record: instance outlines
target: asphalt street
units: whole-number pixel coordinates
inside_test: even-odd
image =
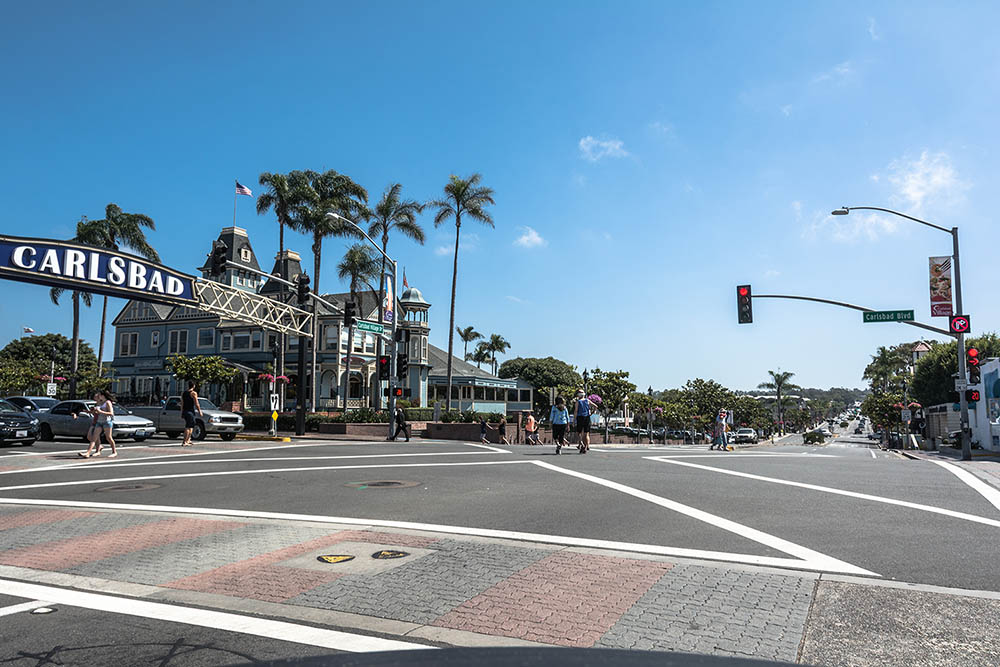
[[[992,562],[1000,544],[1000,508],[944,466],[878,450],[860,438],[846,437],[824,446],[782,445],[718,452],[695,446],[596,448],[586,456],[571,451],[555,457],[552,447],[487,447],[445,441],[412,443],[303,441],[288,444],[235,442],[209,453],[124,447],[119,459],[78,460],[72,443],[47,443],[25,450],[0,452],[0,499],[161,506],[173,512],[223,510],[344,519],[430,529],[444,528],[471,535],[500,531],[516,539],[528,533],[537,541],[594,543],[613,549],[863,576],[957,588],[1000,590]]]

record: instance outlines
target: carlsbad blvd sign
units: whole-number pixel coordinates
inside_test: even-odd
[[[0,277],[16,280],[119,297],[173,303],[197,303],[194,287],[195,278],[133,255],[74,243],[40,239],[0,236]]]

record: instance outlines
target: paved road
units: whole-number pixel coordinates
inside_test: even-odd
[[[163,439],[124,449],[118,460],[75,458],[76,443],[46,443],[27,450],[0,450],[0,513],[1,577],[56,586],[101,585],[119,595],[144,595],[170,603],[220,604],[233,613],[249,612],[360,631],[361,636],[402,636],[415,643],[460,643],[482,635],[560,644],[688,650],[839,664],[846,658],[827,649],[850,639],[808,628],[806,621],[864,604],[867,586],[895,581],[976,591],[1000,591],[993,564],[1000,542],[1000,492],[952,464],[909,460],[851,435],[822,446],[784,444],[717,453],[698,446],[595,448],[589,455],[555,454],[551,447],[486,447],[467,443],[298,441],[288,444],[207,441],[187,450]],[[548,585],[555,591],[538,606],[558,608],[580,598],[574,587],[595,577],[587,591],[604,620],[541,631],[548,619],[509,621],[509,596],[529,596]],[[400,570],[371,569],[370,553],[387,547],[406,551]],[[317,549],[358,556],[339,571],[315,565]],[[990,593],[972,593],[977,614],[994,614]],[[227,625],[199,626],[225,647]],[[68,607],[107,614],[91,601],[69,600]],[[263,572],[283,580],[276,589],[259,588]],[[701,589],[689,611],[671,606]],[[260,649],[266,655],[270,641],[282,645],[284,636],[271,634]],[[185,629],[164,631],[165,637],[196,636]],[[746,606],[747,628],[733,622]],[[360,623],[357,618],[387,619],[385,625]],[[967,598],[947,590],[945,601]],[[173,628],[169,613],[157,620]]]

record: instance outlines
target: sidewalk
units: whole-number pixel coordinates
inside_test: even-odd
[[[547,645],[684,651],[828,665],[897,665],[998,664],[1000,643],[985,640],[995,635],[994,620],[1000,613],[1000,593],[961,592],[868,579],[541,544],[360,526],[84,508],[23,506],[0,503],[0,577],[289,619],[455,645]],[[336,565],[317,560],[319,555],[355,556]],[[386,561],[371,558],[382,549],[404,553]]]
[[[949,447],[944,447],[935,451],[909,450],[892,450],[908,458],[916,460],[945,461],[959,466],[968,470],[996,488],[1000,490],[1000,454],[978,450],[972,450],[973,461],[961,461],[961,449]]]

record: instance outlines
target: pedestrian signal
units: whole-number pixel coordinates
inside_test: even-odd
[[[737,289],[738,317],[738,323],[744,324],[753,322],[752,304],[752,294],[750,285],[739,285]]]
[[[974,403],[979,401],[981,396],[980,390],[974,389],[970,389],[965,391],[965,396],[966,402],[970,403]]]
[[[378,376],[379,380],[390,380],[390,355],[380,355],[378,359]]]

